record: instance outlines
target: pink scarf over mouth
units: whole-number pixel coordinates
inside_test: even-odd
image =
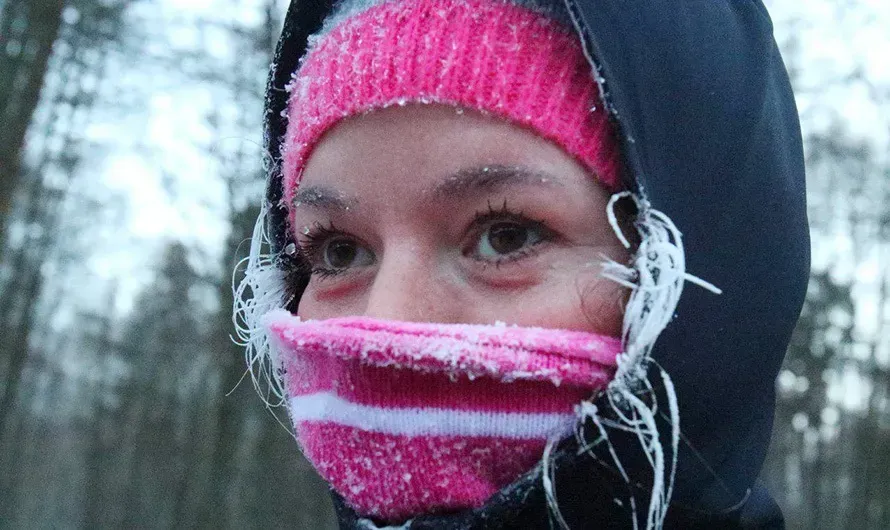
[[[329,484],[360,514],[391,522],[404,520],[416,514],[443,512],[476,507],[533,467],[542,455],[547,439],[569,434],[576,421],[575,406],[605,386],[613,376],[621,340],[585,332],[499,325],[437,324],[385,321],[358,316],[306,322],[282,309],[268,314],[265,322],[283,373],[290,414],[303,452]]]

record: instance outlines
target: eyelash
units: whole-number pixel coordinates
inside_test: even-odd
[[[324,249],[324,244],[334,237],[349,236],[346,232],[340,230],[331,222],[328,228],[317,223],[312,226],[309,231],[304,233],[304,240],[298,246],[298,255],[306,271],[313,275],[317,275],[322,278],[329,278],[346,272],[346,269],[330,269],[322,267],[316,267],[312,265]]]
[[[554,234],[543,221],[533,219],[525,215],[523,211],[516,212],[509,207],[506,198],[498,211],[488,201],[488,211],[477,212],[472,222],[473,227],[478,225],[479,229],[474,230],[474,242],[494,221],[511,221],[526,228],[537,229],[543,234],[541,240],[522,249],[492,261],[482,262],[486,265],[493,265],[497,268],[504,264],[514,262],[538,253],[540,244],[554,240]]]
[[[497,268],[506,263],[514,262],[533,255],[539,251],[539,245],[554,240],[554,233],[541,221],[527,217],[522,211],[517,212],[511,209],[505,199],[500,209],[495,209],[489,200],[487,211],[477,211],[471,224],[473,227],[474,241],[495,221],[510,221],[527,228],[540,230],[542,235],[541,240],[522,249],[493,261],[483,261],[484,266],[493,266]],[[303,240],[298,246],[298,253],[301,261],[308,272],[321,278],[329,278],[348,272],[348,269],[331,269],[312,265],[324,250],[324,245],[334,237],[355,239],[348,233],[339,229],[332,223],[326,227],[316,223],[303,236]]]

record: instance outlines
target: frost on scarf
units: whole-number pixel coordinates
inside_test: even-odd
[[[388,321],[362,317],[335,318],[319,321],[303,321],[284,310],[268,314],[265,322],[282,365],[291,414],[303,452],[329,484],[359,513],[395,523],[419,514],[441,513],[477,507],[533,467],[542,454],[548,439],[568,436],[576,420],[575,405],[600,389],[611,379],[621,342],[616,338],[584,332],[500,325],[443,324]]]

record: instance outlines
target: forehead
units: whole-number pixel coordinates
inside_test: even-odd
[[[418,105],[396,106],[345,119],[324,135],[308,159],[300,187],[321,187],[333,189],[346,194],[370,199],[383,195],[402,197],[430,193],[442,180],[469,169],[490,166],[522,167],[532,173],[548,174],[563,180],[563,184],[587,185],[591,178],[578,162],[559,147],[529,130],[496,117],[484,115],[476,111],[441,105]]]

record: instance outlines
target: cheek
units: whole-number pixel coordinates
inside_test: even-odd
[[[624,309],[629,292],[626,288],[599,276],[600,267],[593,267],[590,272],[569,273],[549,278],[533,288],[504,297],[490,296],[476,301],[477,313],[473,320],[490,323],[499,320],[516,325],[586,331],[618,337],[621,333]]]
[[[603,254],[620,263],[627,263],[630,258],[628,252],[618,244],[606,247],[577,248],[570,258],[555,265],[547,276],[534,290],[527,293],[512,306],[522,325],[586,331],[618,337],[621,335],[625,308],[630,293],[628,289],[602,276]]]
[[[319,320],[338,317],[362,315],[363,311],[360,302],[354,294],[350,295],[337,296],[338,293],[321,295],[321,291],[316,287],[314,279],[306,288],[301,296],[296,315],[303,319]]]
[[[630,293],[628,289],[607,279],[599,278],[580,285],[576,298],[578,310],[589,327],[588,330],[617,337],[621,335],[625,308]]]

